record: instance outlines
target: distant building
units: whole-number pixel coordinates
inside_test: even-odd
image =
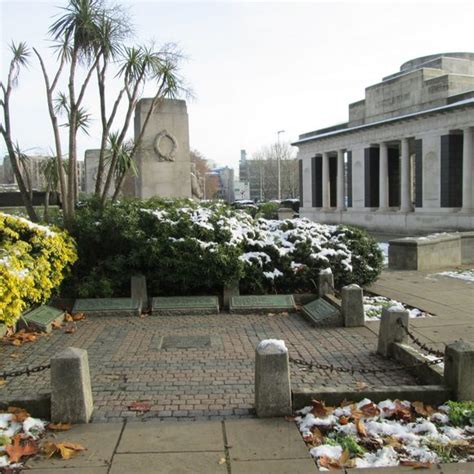
[[[43,191],[46,187],[46,181],[42,171],[43,165],[51,157],[40,155],[29,155],[25,161],[25,166],[28,174],[28,178],[31,182],[31,189],[37,191]],[[5,155],[0,172],[0,184],[11,185],[16,185],[16,179],[14,175],[9,156]],[[77,172],[78,188],[79,192],[85,192],[85,170],[84,161],[77,161]],[[27,186],[28,184],[25,171],[21,168],[21,172]]]
[[[210,171],[218,177],[218,188],[217,192],[214,197],[218,199],[222,199],[228,202],[234,202],[234,171],[231,167],[223,167],[215,168]]]
[[[293,145],[298,146],[302,189],[301,215],[323,223],[353,224],[384,231],[407,232],[472,229],[474,220],[474,53],[443,53],[413,59],[403,64],[398,72],[386,77],[379,83],[365,88],[365,99],[349,104],[349,120],[345,123],[302,134]]]

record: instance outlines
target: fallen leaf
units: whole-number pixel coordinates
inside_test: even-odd
[[[13,339],[11,342],[12,345],[15,346],[20,346],[22,345],[22,341],[18,339]]]
[[[66,314],[64,318],[64,321],[69,322],[73,321],[73,316],[71,314],[67,313]]]
[[[334,407],[326,407],[324,402],[317,400],[312,400],[312,404],[313,408],[311,412],[312,414],[317,416],[320,417],[325,417],[329,415],[334,411]]]
[[[348,449],[345,449],[341,455],[339,459],[339,464],[340,462],[341,466],[345,466],[348,461],[350,460],[350,453]]]
[[[9,457],[10,463],[16,463],[20,461],[22,457],[27,456],[33,455],[38,453],[38,448],[36,442],[29,440],[21,444],[21,435],[17,434],[12,438],[12,444],[5,446],[5,450]]]
[[[80,321],[86,319],[86,317],[84,313],[77,313],[72,316],[73,321]]]
[[[344,407],[354,405],[354,402],[353,401],[349,401],[346,399],[345,399],[341,402],[340,407]]]
[[[76,332],[77,330],[77,326],[75,322],[71,321],[68,321],[65,327],[64,333],[68,334],[72,334]]]
[[[332,471],[341,469],[342,467],[338,460],[327,456],[321,456],[318,461],[321,468],[322,467]]]
[[[289,422],[294,422],[296,418],[295,416],[285,416],[285,420]]]
[[[42,448],[42,452],[49,458],[51,457],[58,451],[55,443],[51,442],[47,442],[43,444]]]
[[[384,440],[387,445],[392,447],[396,449],[402,448],[403,446],[398,439],[393,436],[389,436],[385,438],[384,439]]]
[[[55,423],[50,423],[47,427],[48,429],[56,431],[66,431],[71,429],[72,425],[69,423],[61,423],[53,424]]]
[[[82,445],[70,443],[69,442],[66,442],[62,443],[56,443],[56,447],[59,451],[61,456],[64,460],[70,459],[75,456],[81,451],[84,451],[85,449]]]
[[[374,417],[379,415],[380,414],[380,410],[377,405],[371,402],[361,407],[360,409],[365,417]]]
[[[348,424],[349,420],[350,419],[346,416],[341,416],[339,419],[339,423],[340,425],[344,425]]]
[[[11,406],[7,408],[7,412],[13,415],[13,416],[12,420],[17,422],[22,423],[24,422],[26,418],[30,417],[30,415],[25,409]]]
[[[219,465],[222,465],[226,463],[226,458],[224,457],[222,457],[218,462]]]
[[[355,383],[356,389],[359,391],[363,390],[368,387],[368,385],[367,383],[358,381],[358,382]]]
[[[54,329],[58,329],[62,327],[62,322],[58,321],[53,321],[51,325],[52,328]]]
[[[362,420],[363,419],[358,419],[355,424],[357,431],[360,436],[365,437],[368,435],[367,432],[366,428]]]
[[[6,384],[7,382],[5,379],[1,378],[0,379],[0,387]]]
[[[141,411],[145,412],[150,411],[151,407],[150,403],[142,402],[132,402],[128,407],[129,410],[134,411]]]

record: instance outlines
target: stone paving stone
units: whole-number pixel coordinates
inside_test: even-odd
[[[309,474],[319,472],[315,464],[315,462],[310,459],[292,459],[290,460],[276,460],[254,461],[232,461],[231,464],[232,474]],[[345,472],[341,470],[331,472]]]
[[[88,298],[86,299],[76,299],[73,308],[73,314],[82,312],[90,316],[140,316],[141,310],[141,304],[139,301],[128,298]]]
[[[230,455],[231,461],[257,460],[288,459],[308,459],[310,455],[308,450],[295,424],[282,418],[268,419],[230,420],[225,421],[225,426],[228,444],[230,447]]]
[[[57,442],[65,441],[81,445],[87,449],[85,452],[69,460],[54,459],[41,458],[28,460],[27,465],[28,469],[36,469],[38,468],[51,469],[58,467],[67,468],[95,468],[109,465],[112,459],[113,454],[123,427],[123,423],[107,423],[105,424],[90,424],[74,425],[71,430],[62,432],[55,433],[54,441]]]
[[[62,310],[50,306],[44,305],[23,314],[20,320],[22,324],[26,323],[26,326],[30,327],[39,331],[50,333],[52,330],[52,326],[55,322],[59,323],[64,320],[65,312]]]
[[[125,428],[117,450],[118,453],[135,453],[152,452],[156,453],[175,452],[201,452],[199,451],[219,452],[224,450],[224,442],[221,422],[189,422],[184,430],[180,424],[164,422],[151,421],[144,423],[128,423]]]
[[[230,299],[230,307],[229,309],[231,313],[247,314],[252,313],[264,313],[273,311],[276,312],[290,312],[295,311],[296,308],[294,299],[292,295],[260,295],[256,296],[232,296]]]
[[[169,315],[210,315],[219,313],[219,302],[217,297],[213,296],[191,296],[187,297],[154,297],[152,300],[152,316]]]
[[[209,453],[205,452],[193,453],[180,453],[166,453],[118,454],[115,456],[111,467],[110,474],[128,474],[132,473],[149,474],[225,474],[228,473],[226,463],[219,464],[219,462],[224,456],[224,452],[217,452]]]

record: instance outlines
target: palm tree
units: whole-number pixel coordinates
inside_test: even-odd
[[[0,106],[3,110],[3,123],[0,123],[0,133],[3,137],[6,145],[10,161],[26,210],[30,219],[36,222],[38,218],[34,209],[31,196],[26,187],[20,168],[17,151],[19,150],[18,145],[14,146],[11,127],[10,101],[12,90],[16,86],[21,68],[27,66],[30,52],[25,42],[21,42],[17,44],[11,42],[10,49],[12,54],[6,83],[0,81],[0,88],[2,92],[2,96],[0,99]]]

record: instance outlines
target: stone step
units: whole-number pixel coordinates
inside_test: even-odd
[[[233,296],[230,300],[230,312],[243,314],[256,313],[281,312],[292,312],[296,311],[296,307],[293,295],[248,295],[246,296]]]
[[[323,298],[319,298],[302,307],[302,315],[314,326],[342,326],[343,322],[340,310]]]
[[[20,326],[27,327],[39,331],[49,333],[52,331],[52,326],[55,322],[59,323],[63,321],[65,316],[64,310],[45,305],[41,306],[23,314],[20,320]]]
[[[152,315],[155,316],[182,315],[194,315],[219,314],[219,302],[217,297],[213,296],[189,296],[187,297],[154,297],[152,300]]]
[[[130,298],[92,298],[88,299],[76,299],[73,309],[73,314],[79,313],[83,313],[89,316],[140,316],[141,312],[141,303],[137,300]]]

